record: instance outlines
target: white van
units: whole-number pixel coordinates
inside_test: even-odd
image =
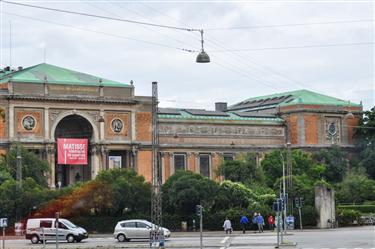
[[[26,227],[26,239],[30,239],[33,244],[36,244],[40,242],[51,240],[56,241],[56,228],[55,224],[56,218],[37,218],[35,219],[28,219]],[[84,239],[88,238],[88,234],[86,230],[73,224],[73,223],[66,219],[59,219],[58,226],[58,240],[61,241],[61,240],[65,241],[65,239],[68,243],[79,242]]]

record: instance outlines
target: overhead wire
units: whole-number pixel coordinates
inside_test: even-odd
[[[345,43],[325,44],[310,45],[296,46],[274,47],[256,48],[244,48],[238,49],[218,50],[210,50],[210,53],[232,52],[239,52],[254,51],[273,50],[279,50],[292,49],[311,48],[331,47],[351,46],[374,45],[372,44],[375,44],[375,42],[356,42],[352,43]]]
[[[82,31],[95,33],[112,37],[123,39],[130,40],[147,44],[166,48],[184,51],[187,52],[195,52],[195,50],[184,48],[176,47],[150,41],[143,40],[135,38],[129,37],[124,36],[111,33],[88,29],[66,24],[39,18],[28,16],[18,14],[10,12],[5,12],[4,10],[3,14],[14,16],[27,19],[45,23],[56,25],[64,27],[78,30]]]
[[[13,2],[2,0],[0,0],[0,2],[7,3],[5,4],[17,5],[26,7],[39,9],[52,11],[70,14],[78,15],[97,18],[116,21],[136,24],[155,27],[171,29],[189,31],[200,31],[200,29],[181,27],[172,26],[153,23],[137,21],[128,19],[118,18],[99,15],[92,14],[88,13],[66,10],[41,6],[28,4],[17,2]]]
[[[207,30],[213,31],[217,30],[219,31],[222,30],[228,30],[249,29],[256,29],[269,28],[290,27],[302,26],[323,25],[338,24],[353,23],[374,22],[375,22],[375,19],[364,19],[362,20],[352,20],[332,21],[321,22],[301,23],[288,24],[268,25],[247,26],[228,27],[210,28],[209,27],[204,29]]]
[[[235,65],[231,64],[230,63],[231,68],[229,69],[230,71],[238,73],[243,77],[246,77],[250,79],[258,82],[265,85],[273,90],[278,90],[272,85],[275,85],[271,82],[267,82],[266,80],[262,79],[257,76],[255,76],[247,72],[241,72],[244,70],[240,68]],[[225,68],[226,66],[222,64],[220,64],[220,66]],[[200,52],[198,51],[189,51],[192,52]],[[215,64],[219,65],[219,63],[217,63]],[[119,6],[120,8],[120,5],[116,5]],[[240,71],[241,73],[239,73]]]
[[[273,90],[277,90],[281,89],[279,87],[278,89],[274,87],[274,83],[268,81],[259,77],[259,75],[253,73],[249,73],[247,69],[244,69],[237,65],[232,64],[234,63],[229,63],[226,59],[225,65],[221,63],[214,63],[225,69],[238,74],[242,76],[243,77],[247,77],[252,80],[254,80],[272,89]],[[175,21],[176,21],[175,19],[168,16],[164,14],[159,11],[155,11]],[[234,59],[235,63],[239,63],[238,59]],[[180,21],[176,20],[181,25],[185,25],[180,22]],[[215,46],[219,46],[216,44],[211,42]],[[142,5],[146,6],[148,5],[144,4]],[[219,45],[221,49],[223,47]],[[209,40],[207,41],[210,42]]]
[[[187,28],[165,25],[155,24],[157,23],[144,22],[136,21],[127,19],[115,18],[104,16],[97,15],[86,13],[59,9],[46,7],[27,4],[21,3],[12,2],[1,0],[0,1],[1,1],[5,3],[40,9],[55,11],[72,14],[74,14],[86,16],[99,18],[112,20],[132,23],[137,24],[162,28],[166,28],[179,30],[192,31],[199,31],[199,29]],[[260,65],[258,63],[252,62],[252,64],[259,66],[269,71],[277,74],[295,84],[295,80],[291,80],[290,78],[275,71]],[[301,24],[287,24],[285,25],[268,25],[267,27],[275,26],[298,25],[303,25]],[[244,57],[239,55],[234,52],[227,49],[224,49],[227,51],[240,57],[244,60]],[[194,52],[193,50],[181,49],[179,49],[190,52]],[[319,24],[323,24],[321,23],[310,23],[307,25]],[[340,22],[336,22],[334,23],[338,23]],[[247,57],[246,60],[248,60]],[[370,20],[365,20],[368,21]]]
[[[179,43],[182,44],[186,45],[186,43],[184,42],[159,31],[147,26],[144,26],[142,27],[150,31],[155,32],[166,37]],[[95,8],[101,11],[105,12],[109,14],[118,17],[122,17],[112,11],[108,11],[108,10],[104,8],[100,8],[93,4],[85,1],[80,1]],[[122,5],[113,3],[114,2],[108,1],[108,3],[116,7],[117,8],[125,9]],[[126,10],[131,11],[133,13],[134,13],[139,16],[144,17],[144,16],[134,11],[130,10],[128,10],[126,7]],[[187,49],[186,51],[196,52],[195,51],[195,50]],[[191,46],[190,44],[189,46]]]

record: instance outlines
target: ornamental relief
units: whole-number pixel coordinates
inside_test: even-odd
[[[159,135],[180,135],[178,134],[186,135],[212,136],[278,136],[284,136],[284,128],[280,127],[265,127],[257,126],[259,127],[243,126],[220,126],[198,125],[170,125],[161,124],[159,127]]]
[[[341,122],[340,118],[328,117],[325,120],[325,129],[324,127],[325,133],[325,139],[326,143],[328,143],[335,144],[340,143],[341,131],[340,126],[340,122]]]

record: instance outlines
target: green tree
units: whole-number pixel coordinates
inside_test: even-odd
[[[27,216],[32,212],[42,206],[52,198],[55,197],[49,192],[53,192],[49,188],[44,188],[37,183],[34,179],[28,177],[22,181],[22,188],[19,188],[17,181],[12,178],[5,181],[0,185],[0,212],[2,216],[10,218],[11,222],[13,222],[17,219],[18,220]]]
[[[359,121],[359,127],[355,131],[355,139],[357,148],[360,153],[359,158],[359,165],[366,169],[366,171],[370,178],[375,179],[375,106],[369,111],[364,112],[363,118]]]
[[[140,214],[150,214],[150,207],[151,187],[150,183],[146,182],[143,176],[139,176],[134,170],[122,169],[113,169],[111,170],[101,171],[95,180],[104,184],[104,186],[111,189],[113,194],[112,203],[110,213],[116,215],[121,215],[125,213]]]
[[[268,186],[272,188],[277,180],[283,175],[282,169],[283,167],[283,159],[284,161],[285,171],[287,167],[287,150],[275,150],[270,153],[266,154],[264,159],[262,160],[261,165],[266,178],[266,182]],[[320,166],[315,163],[310,153],[308,153],[298,149],[291,151],[292,173],[294,176],[297,175],[307,174],[314,178],[318,178],[322,175],[325,170],[324,166]]]
[[[210,210],[214,203],[215,197],[217,194],[219,186],[216,182],[200,175],[201,174],[196,174],[190,171],[178,171],[169,178],[163,186],[163,204],[164,210],[170,214],[176,214],[185,219],[194,215],[196,205],[200,204],[204,206],[205,210]]]
[[[347,174],[344,178],[344,180],[336,185],[337,190],[336,191],[336,196],[337,200],[341,203],[347,203],[360,204],[366,201],[375,201],[375,181],[369,178],[364,172],[359,170],[355,170]]]
[[[225,179],[235,182],[241,182],[245,184],[250,185],[255,183],[259,184],[263,184],[265,180],[264,174],[261,167],[257,167],[256,156],[254,153],[246,153],[248,154],[243,154],[239,156],[236,160],[223,161],[219,167],[218,171],[219,175],[224,176]]]
[[[348,159],[347,153],[342,150],[339,146],[335,145],[327,149],[323,149],[319,151],[314,153],[313,156],[314,160],[318,163],[325,165],[326,169],[322,175],[328,182],[335,183],[342,181],[348,169]]]
[[[20,146],[19,151],[22,158],[22,175],[23,179],[30,177],[34,179],[36,183],[44,187],[48,187],[46,176],[45,176],[50,170],[47,161],[42,159],[34,153]],[[9,173],[16,180],[17,168],[17,148],[11,148],[7,153],[7,154],[0,159],[0,171],[5,171]]]

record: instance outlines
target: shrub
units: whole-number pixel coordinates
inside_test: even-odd
[[[375,213],[375,205],[340,205],[339,204],[338,209],[345,210],[353,210],[357,211],[361,213]]]
[[[355,223],[356,220],[358,222],[361,215],[361,214],[359,211],[350,209],[338,209],[337,214],[337,218],[340,226],[341,225],[351,225]]]

